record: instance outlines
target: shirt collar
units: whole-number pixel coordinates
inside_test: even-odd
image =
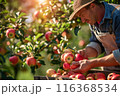
[[[101,25],[103,23],[105,19],[112,19],[111,14],[113,9],[113,7],[111,11],[111,5],[107,4],[109,3],[104,2],[103,3],[105,7],[105,14],[103,18],[100,23]]]

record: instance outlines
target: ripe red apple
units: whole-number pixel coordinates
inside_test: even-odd
[[[57,72],[53,69],[51,68],[49,69],[47,69],[46,74],[46,75],[50,77]]]
[[[111,79],[112,80],[120,80],[120,75],[118,74],[114,74]]]
[[[45,37],[47,41],[51,41],[53,39],[53,35],[51,31],[47,31],[49,32],[46,32]]]
[[[97,72],[99,73],[94,73],[95,77],[95,80],[106,80],[105,74],[103,73]]]
[[[79,54],[75,54],[75,61],[78,61],[83,60],[83,56],[82,56]]]
[[[71,64],[74,58],[74,55],[71,53],[65,53],[64,58],[64,62],[66,62],[70,64],[70,62]]]
[[[87,73],[86,80],[95,80],[95,74],[91,73],[90,73],[88,75]]]
[[[13,29],[8,29],[6,32],[6,36],[9,38],[14,38],[15,36],[15,30]]]
[[[76,75],[74,74],[75,75],[71,75],[68,77],[72,79],[75,78]]]
[[[38,63],[37,64],[38,68],[40,68],[42,64]]]
[[[30,66],[35,66],[36,64],[36,59],[33,57],[27,57],[26,59],[26,63]]]
[[[18,63],[19,59],[19,57],[17,56],[13,56],[9,58],[9,61],[13,64],[11,65],[16,65]]]
[[[58,77],[62,75],[59,73],[54,73],[56,74],[52,74],[51,77]]]
[[[64,55],[66,54],[62,54],[61,57],[61,61],[65,62],[64,61]]]
[[[112,76],[116,74],[117,73],[109,73],[107,77],[107,80],[111,80]]]
[[[53,49],[54,54],[59,54],[60,52],[58,48],[56,47],[58,46],[54,46]]]
[[[84,75],[79,73],[79,75],[78,73],[75,77],[76,79],[85,80],[86,79]]]
[[[69,70],[70,68],[70,64],[66,62],[64,63],[63,64],[63,69],[65,70]]]
[[[40,14],[40,11],[35,11],[34,13],[34,17],[37,18],[39,18]]]

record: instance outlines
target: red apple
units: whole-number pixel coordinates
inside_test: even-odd
[[[107,80],[111,80],[112,76],[113,76],[117,73],[109,73],[107,77]]]
[[[87,73],[86,80],[95,80],[95,74],[91,73],[90,73],[88,75]]]
[[[51,68],[49,69],[47,69],[46,74],[46,75],[50,77],[57,72],[53,69]]]
[[[6,32],[6,36],[9,38],[14,38],[15,36],[15,30],[13,29],[8,29]]]
[[[76,79],[85,80],[86,79],[84,75],[79,73],[79,75],[78,73],[75,77]]]
[[[62,75],[59,73],[54,73],[56,74],[52,74],[51,77],[58,77]]]
[[[75,61],[78,61],[83,60],[83,56],[82,56],[79,54],[75,54]]]
[[[69,70],[70,68],[70,64],[66,62],[64,63],[63,64],[63,69],[65,70]]]
[[[71,64],[74,58],[74,55],[71,53],[65,53],[64,58],[64,62],[66,62],[70,64],[70,62]]]
[[[40,11],[35,11],[34,13],[34,17],[37,18],[39,18],[40,14]]]
[[[56,47],[58,46],[54,46],[53,49],[54,54],[59,54],[60,53],[58,48]]]
[[[75,75],[71,75],[68,77],[72,79],[75,78],[76,75],[74,74]]]
[[[38,63],[37,64],[38,68],[40,68],[42,64]]]
[[[111,79],[112,80],[120,80],[120,75],[118,74],[114,74]]]
[[[53,35],[51,31],[47,31],[49,32],[46,32],[45,37],[47,41],[51,41],[53,39]]]
[[[61,61],[65,62],[64,61],[64,57],[65,53],[61,55]]]
[[[99,73],[94,73],[95,77],[95,80],[106,80],[105,74],[103,73],[97,72]]]
[[[16,65],[18,63],[19,59],[19,57],[17,56],[13,56],[9,58],[9,61],[14,65]]]
[[[36,64],[36,59],[33,57],[27,57],[26,59],[26,63],[30,66],[35,66]]]

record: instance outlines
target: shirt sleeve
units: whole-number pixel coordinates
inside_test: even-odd
[[[91,36],[89,40],[91,42],[85,47],[91,47],[95,49],[96,49],[97,53],[98,51],[98,55],[99,55],[104,52],[104,47],[103,47],[101,42],[99,42],[99,41],[96,37],[93,31],[92,32],[92,27],[93,26],[89,25],[91,32]]]
[[[120,49],[116,49],[118,50],[114,50],[113,53],[115,59],[120,65]]]

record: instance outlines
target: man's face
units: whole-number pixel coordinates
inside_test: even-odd
[[[94,25],[97,21],[95,12],[94,12],[90,9],[83,8],[75,15],[78,17],[80,17],[82,22],[85,23],[85,22],[91,25]]]

